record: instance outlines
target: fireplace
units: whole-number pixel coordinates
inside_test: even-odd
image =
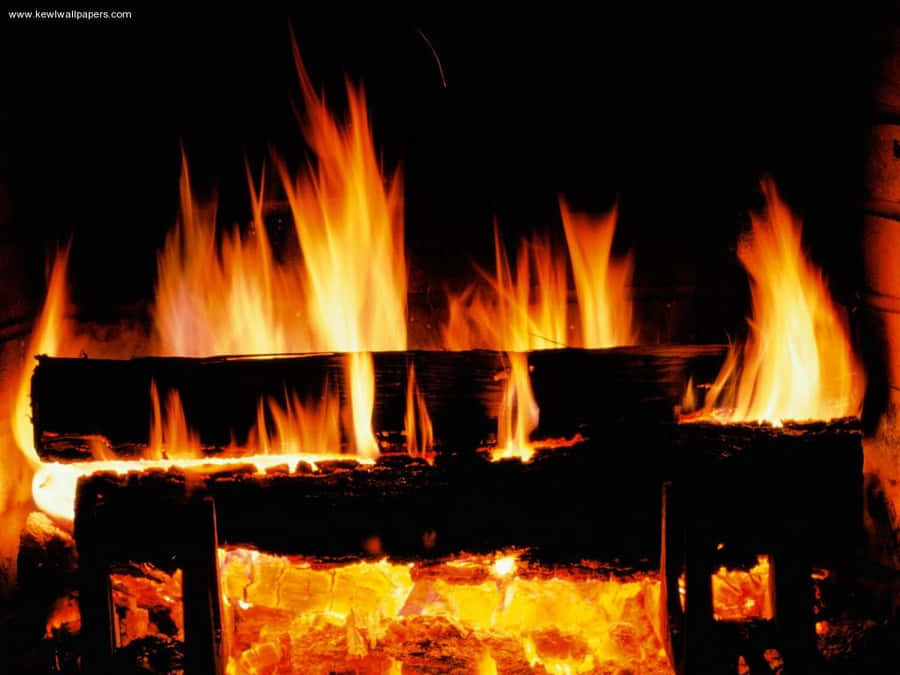
[[[57,236],[60,204],[39,194],[35,156],[53,144],[37,134],[38,150],[18,149],[11,213],[37,229],[0,242],[0,286],[17,290],[0,316],[1,510],[12,527],[0,540],[1,610],[13,673],[554,673],[884,673],[898,656],[897,516],[892,303],[893,121],[877,117],[865,203],[856,189],[873,94],[854,77],[896,49],[895,33],[867,19],[836,27],[844,48],[785,22],[764,31],[765,56],[749,23],[728,46],[712,35],[700,42],[722,58],[718,68],[671,34],[611,18],[621,31],[602,51],[610,108],[597,116],[586,85],[597,64],[595,26],[534,22],[523,28],[377,25],[397,40],[385,47],[369,27],[337,20],[229,20],[195,45],[183,27],[141,24],[141,17],[98,41],[125,51],[155,28],[174,45],[144,79],[194,102],[152,127],[147,138],[182,143],[162,159],[120,126],[108,126],[158,159],[140,171],[144,186],[124,191],[123,149],[106,136],[81,170],[73,177],[76,223],[50,255],[41,281],[38,257]],[[648,96],[635,91],[642,79],[692,106],[662,115],[679,132],[658,136],[657,153],[648,153]],[[843,106],[815,124],[783,111],[812,110],[814,84],[837,79]],[[711,82],[723,83],[725,100],[761,89],[783,104],[724,114]],[[132,243],[117,229],[128,198],[145,189],[152,197]],[[251,95],[219,100],[236,76],[258,67]],[[807,63],[809,54],[829,55],[849,73],[834,77]],[[833,123],[838,129],[829,153],[813,140]],[[77,211],[91,201],[103,207],[99,226]],[[22,81],[23,101],[43,101],[40,87]],[[106,176],[110,194],[90,198],[89,184]],[[212,74],[193,91],[192,67],[205,65]],[[287,85],[296,89],[280,106],[270,90]],[[47,27],[65,43],[72,37],[63,23]],[[109,60],[89,46],[76,58]],[[697,69],[682,89],[671,76]]]

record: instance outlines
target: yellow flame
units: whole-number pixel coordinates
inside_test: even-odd
[[[766,421],[778,424],[787,419],[801,420],[826,419],[857,415],[860,410],[864,386],[864,375],[853,353],[845,320],[832,300],[820,270],[811,263],[803,251],[800,222],[778,196],[774,183],[767,179],[761,183],[767,206],[762,213],[751,215],[752,229],[739,243],[738,255],[750,278],[752,307],[747,340],[743,344],[733,345],[716,380],[708,392],[703,410],[695,417],[734,421]]]
[[[36,470],[42,465],[35,448],[30,399],[31,379],[36,366],[35,356],[40,354],[57,355],[62,345],[71,340],[63,318],[69,301],[66,284],[68,253],[68,246],[57,254],[53,262],[43,305],[32,331],[16,383],[8,392],[10,398],[2,401],[9,419],[9,429],[0,426],[0,514],[6,526],[0,529],[0,566],[5,568],[9,559],[14,559],[19,539],[18,527],[13,524],[16,518],[25,516],[24,510],[34,497],[30,491]]]
[[[531,435],[539,421],[539,409],[532,391],[527,354],[519,352],[509,352],[508,356],[510,361],[510,368],[503,394],[498,419],[498,430],[497,445],[491,454],[494,459],[517,457],[525,461],[529,460],[534,452],[534,446],[531,441]]]
[[[408,378],[406,394],[405,431],[407,447],[407,451],[410,456],[431,459],[433,455],[433,444],[434,440],[432,423],[428,413],[424,397],[419,388],[416,380],[415,365],[409,365]]]
[[[265,171],[257,189],[250,179],[253,219],[251,233],[243,237],[236,229],[217,242],[214,206],[199,203],[192,194],[186,162],[182,170],[180,218],[158,259],[158,280],[153,314],[159,353],[186,356],[331,351],[351,352],[344,368],[350,406],[348,420],[353,450],[368,458],[380,452],[370,426],[374,403],[374,372],[369,351],[406,349],[406,266],[403,239],[403,201],[399,172],[385,180],[376,156],[363,91],[347,83],[349,113],[346,122],[337,121],[314,90],[294,44],[294,54],[305,106],[301,124],[313,157],[308,168],[293,175],[282,160],[276,158],[276,168],[289,205],[300,253],[279,259],[273,254],[263,219]],[[279,435],[298,437],[304,432],[284,428],[298,417],[281,415]],[[310,420],[307,408],[303,417],[312,427],[329,427],[329,420]]]
[[[565,201],[560,199],[560,209],[571,261],[581,320],[582,347],[591,348],[605,348],[636,343],[636,335],[633,325],[630,284],[633,270],[633,261],[630,254],[620,261],[610,255],[616,222],[616,208],[604,216],[596,217],[570,211]]]
[[[548,238],[536,236],[523,239],[519,249],[515,274],[512,269],[498,227],[494,227],[495,275],[480,270],[488,288],[473,286],[458,294],[451,294],[449,301],[449,320],[443,331],[445,347],[456,350],[478,348],[519,351],[561,348],[567,345],[567,291],[565,257],[554,252]]]
[[[189,428],[179,394],[176,390],[168,390],[166,398],[165,414],[163,411],[155,381],[151,380],[150,398],[151,402],[151,427],[149,437],[148,459],[200,457],[202,449],[199,436]]]
[[[280,455],[302,453],[313,454],[337,453],[341,446],[340,421],[340,404],[338,396],[326,385],[320,397],[303,403],[295,393],[285,394],[285,401],[283,406],[273,398],[268,399],[266,406],[260,400],[257,411],[257,423],[246,443],[246,448],[256,448],[259,453]],[[268,410],[275,428],[269,432],[265,410]]]
[[[26,352],[26,363],[20,379],[13,412],[13,435],[17,445],[33,468],[40,463],[34,444],[34,434],[31,419],[30,389],[32,376],[37,364],[33,357],[41,354],[56,355],[64,339],[63,330],[64,313],[68,304],[67,281],[68,247],[57,255],[53,264],[44,304],[37,322],[33,330]]]

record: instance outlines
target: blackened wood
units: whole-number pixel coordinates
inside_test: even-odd
[[[187,541],[181,560],[183,568],[183,589],[185,644],[184,656],[187,675],[224,675],[227,658],[225,651],[222,617],[221,590],[218,568],[217,548],[218,542],[215,509],[212,499],[207,497],[190,501],[185,514],[193,537]]]
[[[178,526],[177,505],[192,493],[209,494],[215,501],[222,544],[249,545],[276,552],[328,557],[363,555],[374,536],[378,538],[381,550],[396,557],[416,558],[526,546],[549,551],[560,557],[619,558],[649,568],[658,567],[662,484],[666,480],[680,480],[690,513],[707,513],[708,530],[727,544],[723,553],[746,560],[769,550],[784,537],[783,523],[790,517],[804,524],[804,532],[830,534],[803,539],[824,565],[840,549],[850,552],[861,527],[853,514],[861,457],[858,433],[850,422],[831,425],[764,430],[751,433],[736,428],[737,438],[727,443],[728,428],[706,430],[692,426],[651,426],[619,436],[613,427],[606,436],[571,447],[543,451],[527,464],[514,460],[491,463],[482,455],[441,455],[434,466],[403,456],[382,456],[374,466],[356,466],[353,462],[321,463],[319,472],[257,474],[252,466],[196,472],[148,471],[121,476],[104,472],[81,480],[78,493],[97,492],[119,507],[109,511],[125,542],[135,527],[128,525],[131,512],[149,518],[140,535],[126,547],[150,556],[149,561],[165,566],[147,531],[170,537],[165,529]],[[718,452],[700,443],[718,437]],[[751,440],[756,432],[762,439],[758,453]],[[819,440],[807,444],[807,432]],[[148,499],[157,506],[147,514]]]
[[[98,494],[85,494],[79,505],[81,516],[76,524],[75,535],[78,553],[79,595],[79,608],[81,617],[82,671],[88,675],[113,673],[111,658],[119,642],[118,629],[111,591],[109,544],[115,537],[114,533],[104,528],[105,519],[101,515],[103,506]]]
[[[814,599],[814,589],[811,577],[812,567],[809,554],[804,545],[804,536],[792,538],[787,537],[780,548],[772,557],[772,565],[775,621],[781,643],[781,652],[790,673],[809,675],[819,672],[817,661],[818,656],[815,630]]]
[[[816,563],[826,566],[833,561],[846,560],[864,545],[862,522],[862,441],[859,421],[853,418],[827,422],[787,423],[782,427],[754,424],[681,424],[674,438],[673,480],[690,496],[689,513],[708,520],[709,528],[716,532],[730,533],[730,540],[723,538],[722,564],[731,564],[753,559],[757,553],[775,551],[789,535],[801,538],[819,557]]]
[[[151,358],[124,360],[40,358],[31,385],[36,448],[44,460],[73,461],[94,458],[92,437],[101,436],[111,443],[109,453],[123,458],[141,455],[148,441],[150,422],[150,385],[153,380],[159,391],[178,390],[187,419],[211,453],[245,436],[255,424],[259,399],[284,400],[286,390],[296,393],[301,400],[320,397],[326,384],[346,402],[343,374],[345,355],[329,354],[274,358]],[[534,393],[542,412],[537,437],[571,436],[574,432],[603,433],[613,424],[641,425],[672,421],[674,406],[680,401],[690,377],[696,383],[712,381],[722,361],[725,347],[622,347],[608,350],[548,350],[529,354]],[[496,434],[497,418],[508,360],[502,352],[478,351],[461,352],[423,351],[374,353],[376,383],[373,428],[386,437],[403,430],[408,366],[414,365],[439,446],[457,451],[472,451]]]

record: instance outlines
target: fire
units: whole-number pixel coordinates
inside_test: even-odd
[[[610,256],[616,221],[616,208],[600,218],[570,211],[565,201],[560,199],[560,209],[571,261],[581,321],[582,346],[589,348],[603,348],[634,344],[636,340],[636,333],[633,327],[633,313],[630,286],[633,269],[633,261],[630,254],[620,261]]]
[[[35,448],[30,405],[30,392],[31,378],[36,366],[34,356],[41,353],[58,354],[61,348],[71,342],[64,320],[64,314],[68,305],[67,278],[68,247],[57,254],[53,262],[48,282],[46,297],[30,338],[16,388],[11,400],[2,402],[8,407],[10,426],[9,435],[0,429],[0,451],[3,469],[0,473],[0,515],[12,522],[12,512],[21,508],[32,498],[30,489],[36,470],[42,465]],[[0,536],[0,558],[13,557],[18,546],[18,532],[16,527],[10,525]]]
[[[432,423],[428,413],[424,397],[419,388],[416,378],[414,365],[410,365],[409,369],[406,396],[405,431],[408,455],[415,457],[421,457],[429,460],[433,459],[433,451],[434,437]]]
[[[460,673],[545,672],[549,673],[616,672],[670,673],[658,625],[660,581],[650,574],[621,579],[578,569],[553,572],[519,558],[517,554],[467,555],[441,562],[406,564],[382,560],[333,566],[301,558],[271,555],[248,549],[220,549],[223,594],[232,632],[229,673],[298,671],[320,673],[348,671],[390,673],[408,668],[430,672],[451,663]]]
[[[468,287],[461,294],[451,294],[448,300],[448,320],[443,330],[444,346],[452,350],[482,348],[506,351],[510,365],[498,418],[497,444],[491,455],[496,459],[518,457],[526,461],[533,455],[535,448],[530,436],[539,423],[539,408],[531,387],[527,351],[563,348],[570,344],[569,333],[567,263],[565,253],[553,247],[549,238],[536,235],[523,238],[520,243],[515,269],[511,266],[499,229],[494,225],[495,274],[479,269],[484,283]],[[631,344],[635,341],[629,285],[632,271],[631,257],[620,260],[611,257],[611,247],[615,226],[615,210],[600,218],[572,212],[562,199],[560,205],[579,307],[581,340],[586,348],[602,348]]]
[[[28,345],[26,352],[26,363],[20,379],[12,417],[14,440],[33,469],[40,463],[34,444],[33,427],[31,421],[30,395],[31,377],[36,366],[33,356],[40,354],[57,354],[64,339],[63,326],[64,313],[68,304],[67,278],[68,258],[68,247],[58,254],[53,263],[44,304]]]
[[[748,337],[742,345],[733,345],[719,374],[707,395],[703,409],[692,417],[728,421],[767,421],[777,425],[787,419],[801,420],[826,419],[857,415],[860,410],[865,378],[853,352],[845,320],[832,300],[820,270],[809,261],[802,247],[800,222],[778,196],[774,183],[768,179],[761,182],[766,204],[763,213],[751,215],[752,229],[739,243],[738,256],[750,276],[752,308]]]
[[[757,562],[750,570],[730,569],[721,566],[712,577],[713,615],[716,620],[772,619],[774,615],[772,601],[769,557],[760,554],[757,558]]]
[[[385,179],[375,152],[363,91],[347,83],[349,114],[346,122],[338,122],[315,91],[294,46],[295,59],[305,105],[302,127],[315,160],[294,176],[280,159],[274,160],[291,212],[300,253],[279,259],[272,250],[263,219],[265,172],[257,189],[250,179],[253,219],[251,233],[243,237],[236,229],[217,242],[214,206],[201,203],[192,195],[186,161],[182,167],[180,218],[158,259],[158,278],[153,315],[158,352],[168,355],[275,354],[291,352],[348,351],[345,370],[350,406],[348,421],[352,449],[360,456],[373,457],[380,451],[370,425],[374,402],[374,374],[370,350],[406,350],[406,265],[403,238],[403,200],[399,172]],[[285,425],[301,421],[299,416],[279,415],[279,435],[299,437],[305,432]],[[302,420],[317,428],[328,427],[331,419],[310,420],[307,413]]]
[[[155,382],[151,381],[151,426],[149,440],[148,458],[158,459],[171,457],[177,458],[200,457],[202,449],[199,437],[188,426],[178,391],[170,390],[166,397],[165,416],[161,405],[158,391]]]
[[[495,275],[479,269],[487,287],[471,286],[462,293],[449,298],[449,320],[444,329],[444,343],[447,348],[457,350],[480,348],[516,351],[560,348],[567,345],[567,290],[565,258],[554,251],[548,239],[537,236],[523,239],[519,251],[514,274],[499,229],[494,227]],[[532,291],[532,278],[535,283]]]
[[[494,459],[518,457],[524,461],[530,460],[534,452],[534,446],[531,441],[531,435],[539,422],[539,409],[532,390],[527,355],[521,352],[509,352],[508,356],[510,361],[510,371],[507,378],[498,419],[498,429],[497,444],[492,453]]]
[[[269,399],[265,406],[260,400],[257,410],[257,423],[246,444],[247,448],[255,448],[261,455],[282,455],[303,452],[311,454],[337,451],[341,446],[340,423],[340,404],[338,396],[326,385],[320,397],[303,403],[295,393],[287,394],[283,407],[276,399]],[[270,432],[267,420],[267,409],[275,427]]]

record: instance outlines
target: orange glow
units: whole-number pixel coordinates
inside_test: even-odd
[[[174,390],[168,391],[166,398],[165,415],[163,413],[157,388],[155,382],[151,381],[150,397],[151,401],[151,427],[149,437],[148,459],[179,458],[200,457],[202,449],[199,437],[188,426],[178,392]]]
[[[799,420],[826,419],[859,415],[864,387],[864,375],[853,353],[845,320],[831,298],[821,271],[812,264],[803,251],[800,222],[780,199],[771,179],[761,183],[767,206],[762,213],[751,215],[752,229],[739,243],[738,256],[750,276],[752,308],[747,339],[743,344],[733,345],[717,378],[707,394],[703,410],[689,418],[727,421],[766,421],[776,424],[788,419]]]
[[[429,460],[433,459],[433,446],[434,442],[432,422],[428,413],[424,397],[419,388],[416,379],[414,364],[409,366],[406,396],[405,429],[407,451],[410,456],[424,458]]]
[[[279,158],[275,163],[292,215],[299,253],[277,259],[268,240],[263,215],[265,172],[258,188],[250,181],[253,221],[249,235],[243,236],[236,230],[217,240],[214,206],[199,202],[192,194],[186,162],[182,170],[180,218],[160,255],[153,317],[159,354],[190,356],[338,351],[349,352],[345,369],[349,406],[347,417],[351,447],[359,456],[372,457],[380,452],[370,424],[374,403],[374,372],[369,351],[406,349],[406,268],[403,227],[403,201],[399,173],[385,179],[376,156],[363,92],[347,83],[349,113],[346,122],[337,122],[314,89],[295,48],[294,52],[304,101],[303,132],[315,159],[294,176]],[[276,415],[282,440],[311,435],[288,425],[300,421],[298,415]],[[320,451],[334,451],[335,445]]]
[[[538,425],[539,411],[532,389],[528,363],[527,354],[519,352],[509,352],[508,356],[510,361],[510,370],[507,377],[498,418],[498,427],[497,444],[492,453],[493,460],[516,457],[528,462],[534,452],[534,446],[531,442],[531,434]]]
[[[487,283],[487,288],[472,286],[459,295],[451,295],[449,299],[449,320],[443,331],[445,346],[453,351],[479,348],[516,351],[559,348],[567,346],[567,291],[565,258],[553,251],[548,239],[536,236],[522,240],[514,274],[512,269],[498,227],[494,227],[495,275],[479,270]]]
[[[245,448],[252,448],[263,455],[274,455],[337,453],[341,446],[340,421],[340,404],[338,396],[326,385],[320,397],[303,403],[294,393],[287,395],[284,407],[274,399],[270,398],[265,406],[260,400],[257,410],[257,425],[251,432]],[[266,416],[267,409],[275,426],[270,432]],[[238,446],[237,451],[246,451]]]
[[[4,387],[4,400],[0,400],[9,417],[9,429],[0,428],[0,460],[2,467],[0,474],[0,514],[10,526],[0,529],[0,559],[13,558],[18,547],[18,528],[11,524],[32,498],[30,488],[36,471],[41,465],[34,443],[30,398],[31,379],[37,364],[34,358],[38,354],[58,355],[63,347],[71,348],[73,340],[64,317],[68,304],[67,281],[68,247],[57,254],[53,262],[44,303],[33,328],[15,384],[8,389]]]
[[[64,340],[63,318],[68,304],[67,276],[68,256],[68,247],[58,254],[53,264],[44,304],[36,324],[33,329],[26,353],[26,363],[20,379],[13,412],[13,435],[17,445],[33,468],[40,463],[34,444],[34,434],[31,419],[31,407],[30,398],[31,378],[37,364],[33,357],[37,355],[57,355]]]
[[[772,619],[774,615],[770,587],[770,566],[768,556],[759,555],[757,559],[757,563],[749,570],[719,568],[712,578],[713,615],[716,620]]]
[[[213,470],[252,465],[260,475],[275,467],[287,467],[287,473],[295,473],[299,462],[307,463],[316,471],[316,462],[347,459],[347,455],[334,453],[328,454],[318,452],[310,454],[258,454],[234,457],[169,458],[128,460],[105,460],[71,463],[43,462],[37,469],[32,482],[32,492],[36,506],[42,511],[62,521],[73,522],[77,479],[103,470],[121,474],[152,469],[168,469],[173,467],[202,474]],[[361,464],[372,464],[374,460],[358,457],[353,459]]]
[[[351,671],[377,673],[405,672],[407,668],[427,673],[450,658],[459,672],[495,673],[518,672],[570,673],[611,672],[671,673],[660,639],[658,622],[661,586],[651,574],[621,579],[578,569],[548,570],[508,555],[490,556],[467,555],[441,563],[401,564],[385,560],[332,566],[296,557],[275,556],[248,549],[220,549],[224,603],[232,626],[229,672],[258,673],[264,666],[274,672],[330,673]]]
[[[616,222],[616,208],[600,218],[570,211],[564,200],[560,200],[560,209],[571,261],[581,320],[582,346],[588,348],[603,348],[634,344],[636,340],[636,333],[633,327],[633,313],[630,286],[633,269],[633,261],[630,254],[622,260],[616,260],[610,255]]]

